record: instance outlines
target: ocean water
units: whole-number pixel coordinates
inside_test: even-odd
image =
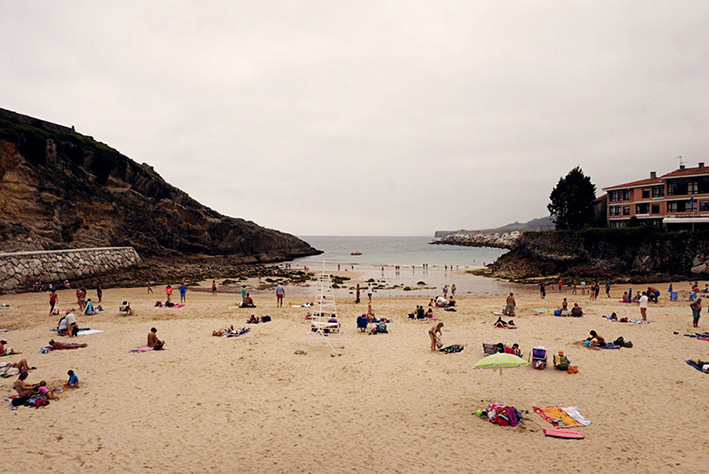
[[[508,250],[502,249],[454,246],[448,245],[430,245],[433,237],[393,237],[299,236],[304,240],[317,249],[324,251],[322,255],[299,258],[293,262],[314,268],[318,265],[326,264],[387,266],[420,266],[426,262],[430,267],[449,265],[471,268],[479,268],[494,261]],[[362,252],[361,256],[351,256],[354,251]]]

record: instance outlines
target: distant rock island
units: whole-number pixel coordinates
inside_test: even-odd
[[[260,263],[280,261],[321,253],[302,240],[292,235],[262,227],[250,221],[225,216],[199,203],[165,181],[147,164],[139,164],[110,147],[75,131],[73,127],[65,127],[0,108],[0,252],[64,249],[68,248],[132,246],[144,257],[201,256],[228,256],[244,263]]]

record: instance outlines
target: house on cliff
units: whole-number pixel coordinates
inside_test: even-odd
[[[659,177],[652,171],[649,178],[603,188],[607,195],[607,221],[609,227],[628,227],[633,217],[642,223],[674,230],[701,228],[709,228],[709,169],[703,162],[699,162],[697,167],[687,168],[683,164],[676,170]]]

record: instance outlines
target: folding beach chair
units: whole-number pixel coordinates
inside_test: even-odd
[[[538,347],[532,349],[530,356],[531,356],[531,364],[534,369],[543,370],[547,367],[547,355],[546,350],[542,347]]]
[[[492,355],[498,353],[497,345],[495,344],[491,344],[483,343],[483,351],[485,355]]]
[[[357,317],[357,328],[362,332],[366,332],[368,323],[368,320],[366,316],[362,315]]]

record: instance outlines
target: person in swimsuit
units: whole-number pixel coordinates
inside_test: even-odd
[[[49,343],[51,350],[63,350],[81,348],[87,347],[87,343],[69,343],[55,342],[54,340],[50,340]]]
[[[593,331],[590,331],[590,337],[585,340],[590,341],[592,341],[590,345],[598,347],[603,347],[606,343],[605,339],[601,336],[597,334],[595,330],[591,330]]]
[[[693,327],[697,328],[698,327],[698,323],[701,315],[701,311],[702,307],[701,306],[702,299],[700,296],[699,298],[689,305],[692,310],[693,316]]]
[[[28,376],[28,372],[22,372],[18,379],[15,383],[13,388],[17,391],[19,397],[28,397],[38,392],[38,385],[28,385],[25,381]]]
[[[157,333],[157,329],[153,327],[147,337],[147,346],[151,347],[155,350],[161,350],[166,342],[158,339],[156,333]]]
[[[439,338],[442,334],[441,329],[444,325],[443,322],[440,322],[429,330],[429,335],[431,339],[431,351],[436,351],[438,346],[439,347],[442,345],[439,340]]]
[[[702,372],[709,373],[709,361],[702,361],[699,359],[695,360],[691,360],[689,361],[695,364],[700,368]]]

